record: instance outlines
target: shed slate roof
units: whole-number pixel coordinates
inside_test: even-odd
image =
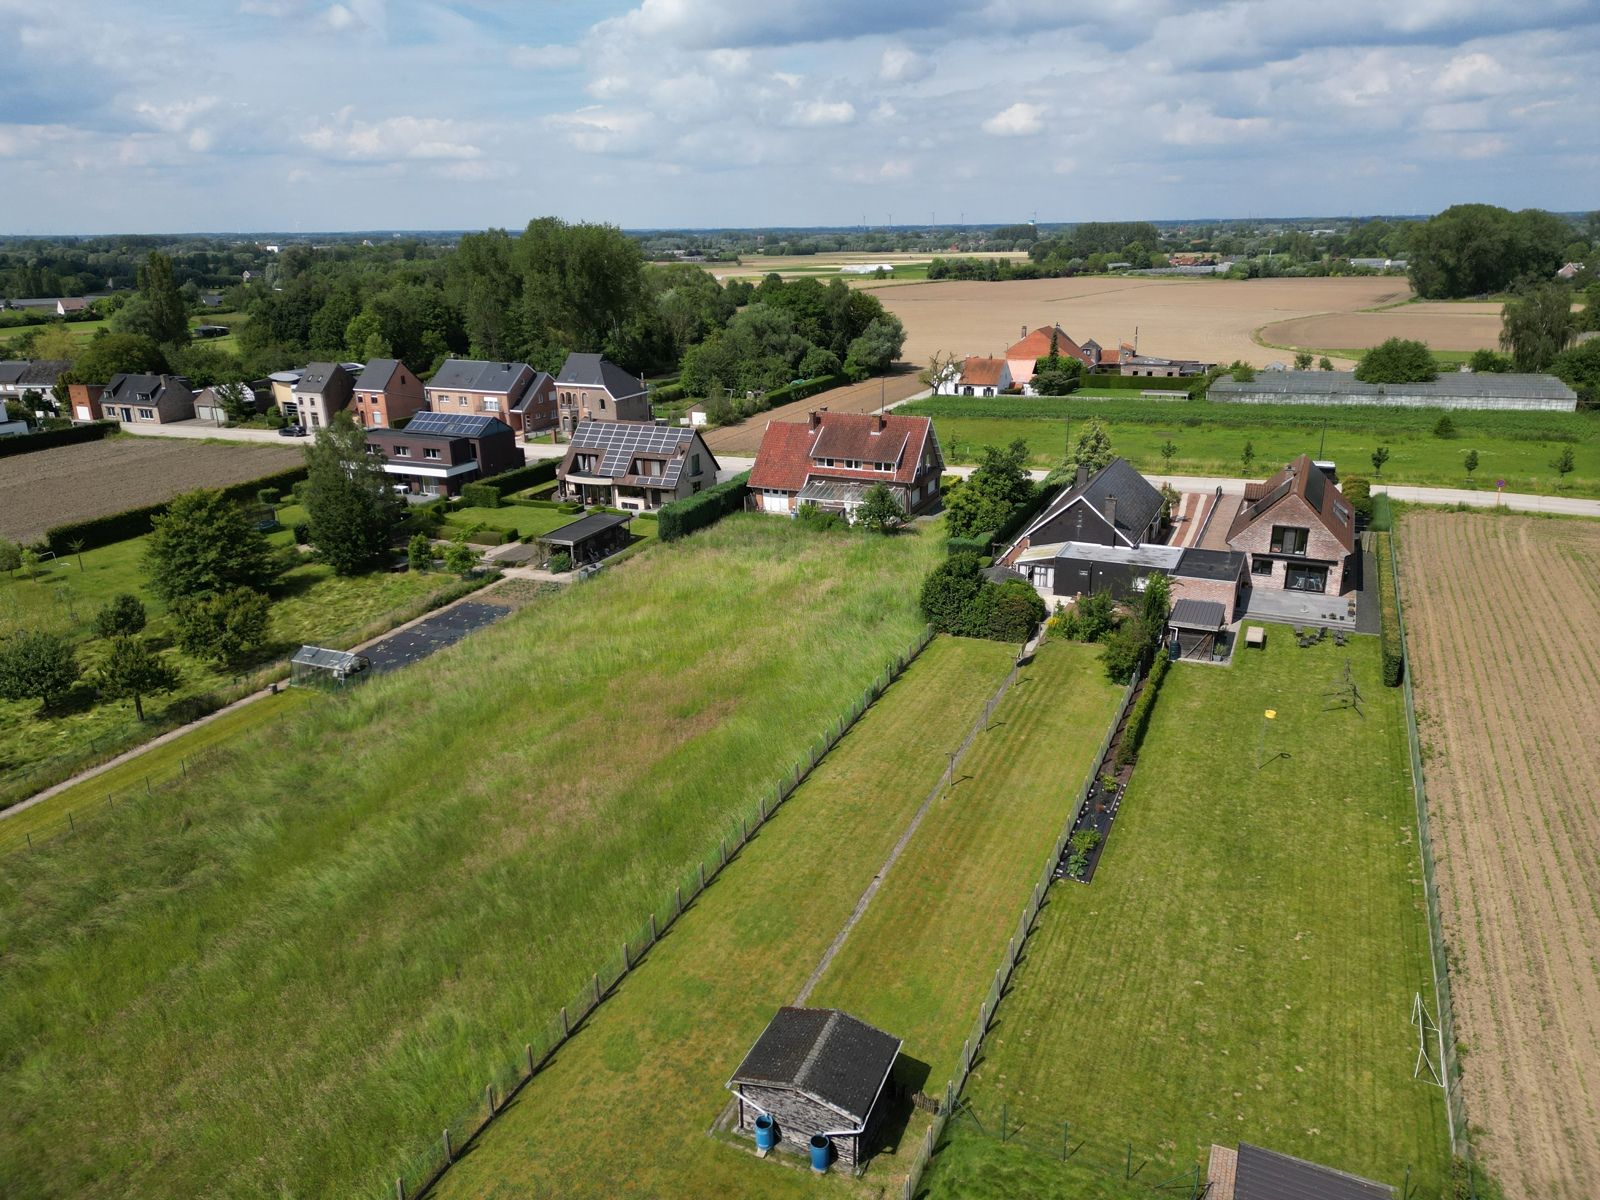
[[[641,381],[599,354],[570,353],[557,375],[557,383],[577,386],[604,387],[613,398],[622,398],[645,394],[647,389]]]
[[[497,362],[484,360],[448,359],[428,382],[427,388],[499,394],[509,393],[523,373],[532,369],[527,364],[519,362]]]
[[[1226,610],[1222,602],[1182,598],[1174,603],[1168,622],[1173,626],[1192,629],[1220,629],[1225,623]]]
[[[1371,384],[1356,379],[1353,371],[1309,371],[1259,370],[1253,382],[1241,383],[1227,376],[1212,383],[1209,395],[1218,400],[1272,393],[1309,396],[1360,397],[1381,403],[1383,396],[1425,397],[1440,400],[1451,398],[1481,399],[1492,397],[1575,400],[1575,392],[1553,376],[1540,374],[1449,372],[1430,382],[1402,384]]]
[[[612,513],[591,513],[540,536],[539,540],[558,545],[575,546],[615,527],[629,524],[632,516]]]
[[[837,1010],[790,1007],[780,1008],[731,1078],[729,1086],[751,1084],[793,1088],[865,1124],[900,1050],[901,1040]]]
[[[1245,1143],[1239,1143],[1233,1200],[1392,1200],[1394,1189],[1390,1186]]]

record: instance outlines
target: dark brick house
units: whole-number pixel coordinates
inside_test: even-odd
[[[402,430],[379,428],[367,430],[367,452],[383,459],[383,466],[396,488],[414,496],[458,496],[463,485],[523,466],[526,458],[508,424],[487,416],[420,412]]]

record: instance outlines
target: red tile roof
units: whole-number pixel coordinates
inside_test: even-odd
[[[915,482],[927,439],[933,435],[930,418],[889,414],[882,417],[883,429],[876,433],[877,414],[819,413],[819,427],[813,431],[808,422],[768,422],[749,481],[749,487],[798,492],[810,477],[850,480],[881,481],[910,484]],[[819,465],[822,457],[870,462],[893,461],[897,467],[892,474]],[[823,449],[828,453],[813,458],[815,451]],[[882,457],[888,451],[893,457]]]
[[[1006,350],[1006,358],[1010,360],[1034,360],[1049,357],[1052,327],[1047,326],[1036,329]],[[1053,326],[1057,337],[1057,351],[1060,356],[1082,357],[1082,348],[1058,326]]]
[[[1269,517],[1276,504],[1288,495],[1297,495],[1317,513],[1323,525],[1340,543],[1347,553],[1354,551],[1354,529],[1350,506],[1339,491],[1313,463],[1309,456],[1303,454],[1261,484],[1246,483],[1245,500],[1229,531],[1230,542],[1247,528]]]
[[[1008,369],[1007,359],[979,356],[965,358],[962,367],[960,381],[963,385],[984,386],[1001,386],[1002,372]]]

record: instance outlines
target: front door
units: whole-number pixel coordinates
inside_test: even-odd
[[[1304,592],[1325,593],[1328,570],[1326,566],[1315,566],[1307,564],[1290,564],[1286,566],[1285,589]]]

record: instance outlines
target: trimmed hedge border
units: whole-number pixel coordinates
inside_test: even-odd
[[[663,542],[676,540],[715,523],[724,516],[742,508],[750,472],[746,471],[725,482],[687,498],[671,502],[658,510],[658,536]]]
[[[120,423],[113,421],[99,421],[60,429],[46,430],[9,437],[0,438],[0,458],[15,456],[52,448],[101,440],[120,430]]]
[[[1404,673],[1404,651],[1400,626],[1390,541],[1392,535],[1387,532],[1373,534],[1376,541],[1374,556],[1377,564],[1380,602],[1380,636],[1383,683],[1389,687],[1400,687]]]
[[[464,506],[471,507],[496,508],[500,507],[502,492],[489,481],[475,481],[462,486],[460,494]]]
[[[1134,763],[1146,732],[1160,687],[1170,667],[1170,659],[1165,649],[1157,650],[1156,656],[1143,690],[1133,707],[1114,761],[1119,768]]]
[[[71,552],[73,543],[81,540],[83,549],[91,549],[147,534],[153,529],[153,517],[166,512],[167,502],[156,504],[55,527],[45,531],[44,544],[57,555]],[[293,495],[296,486],[306,478],[307,469],[302,466],[285,471],[236,484],[220,489],[225,498],[238,502],[255,503],[257,491],[265,488],[288,489]]]
[[[478,481],[482,486],[494,488],[502,497],[555,479],[557,469],[561,460],[557,458],[548,458]]]

